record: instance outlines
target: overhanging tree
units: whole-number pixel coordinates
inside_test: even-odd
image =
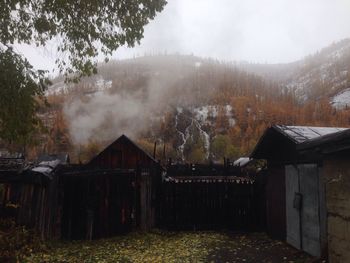
[[[39,107],[40,100],[42,101],[43,93],[45,85],[43,71],[35,71],[29,63],[29,62],[13,52],[11,48],[4,51],[0,49],[0,107],[0,137],[8,143],[23,146],[31,142],[33,132],[37,131],[42,126],[36,115],[36,113]]]
[[[1,0],[0,5],[0,42],[5,45],[11,45],[15,43],[21,43],[34,44],[38,46],[44,46],[49,40],[56,39],[57,51],[62,54],[56,61],[60,70],[70,74],[74,73],[86,75],[92,74],[96,69],[96,58],[100,55],[108,56],[120,46],[127,45],[131,47],[140,42],[144,32],[144,26],[155,17],[156,13],[161,11],[166,3],[166,0]]]
[[[15,53],[12,48],[14,44],[33,44],[37,46],[45,46],[50,40],[57,48],[57,58],[56,63],[61,73],[74,80],[86,75],[90,75],[96,72],[98,57],[103,56],[107,59],[118,47],[125,45],[131,47],[140,42],[144,32],[144,26],[160,12],[166,4],[166,0],[1,0],[0,5],[0,35],[1,69],[0,81],[1,95],[6,96],[0,100],[0,111],[4,113],[9,102],[15,105],[10,106],[17,109],[23,106],[25,101],[31,109],[25,114],[14,111],[9,119],[6,114],[0,114],[0,138],[14,142],[22,142],[18,136],[29,135],[36,125],[29,125],[27,131],[15,131],[15,123],[32,123],[39,122],[34,113],[37,106],[36,97],[42,95],[44,84],[42,72],[35,72],[27,60]],[[16,79],[7,78],[4,69],[11,59],[14,65],[8,69],[16,69],[12,72]]]

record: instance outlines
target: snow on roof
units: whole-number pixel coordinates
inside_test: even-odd
[[[250,162],[251,158],[247,157],[242,157],[234,161],[233,165],[236,166],[240,166],[240,167],[244,166]]]
[[[292,126],[276,125],[275,127],[278,129],[287,136],[297,143],[301,143],[308,140],[313,139],[329,134],[345,130],[348,128],[327,127],[318,127],[296,126]]]
[[[66,164],[69,163],[69,155],[66,153],[61,153],[57,154],[44,154],[39,156],[37,160],[37,161],[39,164],[45,161],[52,161],[59,160],[62,164]]]
[[[38,164],[38,165],[31,169],[32,172],[40,173],[51,178],[51,174],[54,170],[61,162],[60,160],[56,159],[57,160],[47,161],[43,161]]]
[[[62,162],[58,159],[50,161],[43,161],[39,163],[39,166],[43,166],[52,168],[53,169],[59,164]]]
[[[350,148],[350,144],[349,140],[350,136],[350,129],[331,134],[310,140],[298,145],[297,148],[300,150],[314,150],[316,149],[318,151],[322,149],[322,148],[326,149],[327,148],[326,152],[328,153],[340,151]]]

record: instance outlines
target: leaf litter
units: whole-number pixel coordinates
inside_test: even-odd
[[[102,239],[90,241],[62,241],[48,242],[46,251],[35,252],[23,258],[22,262],[82,263],[87,263],[94,262],[103,263],[116,262],[127,263],[131,262],[136,263],[158,263],[229,262],[257,262],[256,260],[262,260],[258,262],[291,262],[290,260],[299,260],[295,262],[310,262],[310,257],[287,246],[284,243],[270,239],[264,234],[251,234],[245,235],[222,232],[172,232],[156,230],[148,233],[133,232],[127,235],[106,239]]]

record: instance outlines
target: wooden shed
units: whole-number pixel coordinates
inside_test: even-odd
[[[68,167],[62,174],[63,196],[63,206],[62,229],[63,237],[70,239],[97,238],[107,237],[126,232],[132,229],[148,230],[154,226],[159,218],[158,214],[160,202],[158,197],[161,184],[162,168],[158,162],[127,137],[123,135],[108,146],[96,156],[85,166]]]
[[[323,160],[319,165],[322,169],[323,183],[325,186],[325,192],[327,219],[327,228],[328,252],[329,262],[333,262],[337,263],[344,262],[350,262],[350,130],[346,130],[340,132],[324,136],[298,145],[298,150],[306,154],[317,155]]]
[[[30,228],[36,229],[43,239],[60,237],[60,219],[61,215],[60,211],[60,198],[61,194],[59,185],[62,166],[69,164],[69,157],[65,154],[60,155],[41,155],[36,163],[28,166],[21,172],[20,185],[21,190],[18,205],[17,223],[24,225]]]
[[[267,159],[267,165],[266,202],[267,228],[268,233],[274,237],[285,240],[296,248],[301,249],[315,256],[321,256],[327,244],[326,237],[326,229],[325,194],[321,171],[319,164],[320,161],[319,156],[311,154],[305,154],[297,149],[298,145],[307,141],[344,130],[343,128],[321,127],[289,126],[276,125],[267,129],[259,141],[251,155],[252,158],[259,159]]]
[[[137,226],[136,219],[137,215],[136,207],[138,203],[136,200],[137,191],[136,187],[137,173],[135,169],[93,169],[82,166],[69,166],[64,169],[60,179],[60,187],[62,188],[61,207],[62,212],[61,219],[61,234],[63,239],[93,239],[109,237],[128,232]]]
[[[160,164],[128,138],[124,134],[85,165],[75,165],[69,164],[69,157],[65,155],[48,155],[41,157],[33,164],[27,165],[22,169],[20,165],[14,166],[14,160],[7,159],[0,162],[0,182],[11,185],[11,190],[15,185],[19,185],[17,222],[37,230],[43,239],[63,238],[68,239],[88,239],[108,237],[127,232],[133,229],[148,230],[156,225],[159,215],[159,194],[163,169]],[[10,191],[6,190],[6,196],[10,196]],[[1,169],[6,165],[1,165],[6,163],[7,170]]]
[[[157,212],[159,209],[159,193],[161,185],[162,173],[163,169],[158,161],[156,160],[150,155],[125,135],[122,135],[116,140],[102,151],[87,164],[90,167],[101,169],[133,169],[136,174],[134,185],[136,190],[135,197],[137,202],[136,206],[137,221],[136,225],[142,230],[148,230],[153,227],[154,227],[158,218]]]

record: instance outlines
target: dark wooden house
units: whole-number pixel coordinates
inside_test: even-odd
[[[158,193],[161,182],[162,169],[159,163],[127,137],[124,134],[96,156],[86,165],[67,168],[62,175],[63,195],[63,205],[62,232],[65,238],[81,239],[86,238],[98,238],[111,236],[129,231],[133,229],[148,230],[155,226],[158,217],[157,213],[159,204]]]
[[[69,164],[69,157],[65,155],[48,155],[41,157],[34,163],[28,164],[23,169],[16,158],[16,166],[13,159],[3,159],[0,163],[0,183],[5,183],[12,190],[16,185],[19,189],[16,203],[18,207],[16,215],[18,223],[36,229],[43,239],[61,238],[68,239],[88,239],[108,237],[127,232],[133,229],[147,230],[155,226],[158,217],[159,205],[159,191],[163,170],[159,163],[124,135],[115,141],[85,165],[75,165]],[[6,190],[5,197],[11,196],[10,190]]]
[[[347,130],[324,136],[298,145],[298,150],[309,155],[318,156],[322,161],[317,164],[322,171],[323,184],[325,185],[325,191],[327,222],[327,229],[328,251],[329,262],[350,262],[350,201],[350,130]]]
[[[295,247],[303,250],[315,256],[321,256],[327,243],[326,238],[326,227],[325,194],[321,171],[318,164],[320,161],[319,156],[303,153],[297,149],[298,145],[307,141],[344,130],[343,128],[316,127],[292,126],[275,125],[267,129],[252,152],[251,158],[267,160],[266,204],[266,211],[267,231],[272,236],[286,241]]]

